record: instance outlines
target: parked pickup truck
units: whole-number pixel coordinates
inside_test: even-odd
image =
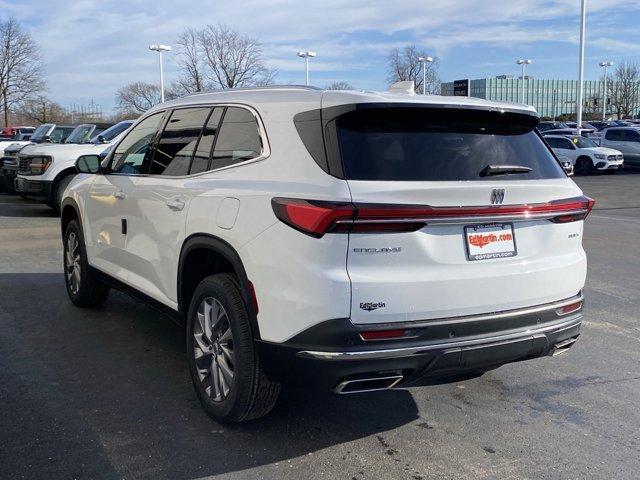
[[[85,139],[88,131],[95,132],[98,128],[89,129],[86,124],[77,127],[64,144],[41,144],[27,145],[17,153],[12,167],[16,169],[17,175],[14,183],[16,192],[23,196],[38,200],[51,206],[55,211],[59,210],[62,193],[75,174],[75,161],[80,155],[91,154],[100,154],[109,148],[116,139],[132,125],[133,121],[127,120],[118,123],[105,130],[99,129],[100,133],[94,136],[86,143]],[[67,143],[71,140],[75,140],[81,143]],[[4,172],[7,168],[6,160],[3,167]]]

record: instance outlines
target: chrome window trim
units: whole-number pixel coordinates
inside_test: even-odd
[[[140,120],[130,128],[133,129],[140,122],[152,115],[158,113],[162,113],[166,114],[167,111],[172,111],[193,108],[237,107],[246,109],[253,115],[257,122],[258,126],[258,131],[261,141],[261,150],[260,155],[254,158],[223,167],[187,175],[176,176],[157,174],[124,174],[112,172],[107,172],[106,175],[132,176],[137,177],[160,178],[176,179],[177,180],[194,178],[208,174],[242,166],[267,159],[271,155],[270,145],[265,128],[264,123],[256,109],[249,105],[240,103],[226,102],[225,103],[182,105],[178,107],[155,111]],[[120,142],[113,149],[113,156]]]

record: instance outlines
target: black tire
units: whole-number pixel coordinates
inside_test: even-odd
[[[63,262],[65,283],[69,297],[73,304],[79,307],[90,308],[101,306],[107,300],[110,290],[109,286],[98,280],[89,270],[85,245],[81,229],[77,220],[71,220],[66,228],[63,240]],[[70,241],[72,237],[77,241],[77,249],[72,249],[73,241]],[[73,280],[74,275],[80,276],[76,285]],[[75,272],[76,264],[78,269]]]
[[[576,160],[575,167],[575,173],[579,175],[591,175],[594,170],[594,165],[590,158],[586,157],[580,157]]]
[[[205,411],[215,420],[222,423],[236,423],[259,418],[269,413],[276,404],[280,390],[280,385],[269,380],[262,369],[255,347],[249,316],[234,276],[227,274],[220,274],[207,277],[197,286],[190,305],[187,326],[187,352],[190,371],[196,393]],[[214,363],[215,356],[222,357],[226,366],[233,372],[226,393],[218,392],[220,385],[213,387],[216,376],[212,374],[218,363]],[[208,336],[201,321],[206,322],[206,317],[197,315],[204,305],[213,305],[217,301],[215,309],[224,309],[224,316],[215,325],[209,324]],[[222,350],[223,338],[231,334],[231,346],[232,356],[224,355],[229,349]],[[218,370],[218,376],[223,377],[223,370]],[[228,339],[225,347],[230,346]]]
[[[61,212],[62,197],[65,190],[71,181],[74,177],[73,173],[65,176],[58,180],[54,186],[53,191],[51,197],[50,206],[58,216]]]

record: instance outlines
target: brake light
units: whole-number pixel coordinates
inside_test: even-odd
[[[355,213],[355,208],[353,204],[349,203],[339,203],[298,199],[272,198],[272,207],[277,218],[286,224],[302,232],[319,238],[329,231],[336,228],[340,220],[350,221]]]
[[[588,196],[579,197],[535,204],[476,206],[468,207],[436,207],[421,205],[360,204],[284,198],[272,198],[272,206],[276,217],[288,225],[304,233],[318,238],[327,233],[387,233],[410,232],[419,230],[428,224],[444,223],[453,224],[494,221],[531,220],[539,219],[551,221],[555,223],[566,223],[585,219],[593,207],[595,201]]]

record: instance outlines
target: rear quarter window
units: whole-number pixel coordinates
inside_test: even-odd
[[[335,121],[336,136],[345,178],[353,180],[406,181],[458,181],[481,180],[524,180],[562,178],[566,176],[557,161],[535,130],[535,120],[524,115],[506,113],[424,108],[377,108],[352,111],[339,117]],[[516,165],[530,168],[531,172],[525,173],[483,177],[479,174],[489,165]]]

